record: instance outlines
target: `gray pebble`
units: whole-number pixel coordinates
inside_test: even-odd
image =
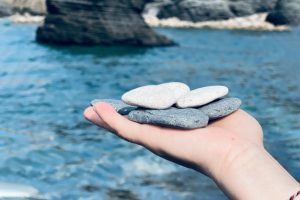
[[[136,106],[132,106],[127,104],[120,100],[108,99],[96,99],[90,102],[92,103],[89,104],[94,105],[96,103],[103,102],[108,103],[113,107],[114,107],[117,112],[122,115],[127,115],[132,111],[138,108]]]
[[[223,99],[215,101],[204,106],[199,108],[200,112],[201,111],[208,116],[210,120],[212,120],[226,116],[232,113],[237,110],[238,110],[241,105],[242,101],[240,99],[236,98],[223,98]]]
[[[172,107],[171,108],[164,110],[135,110],[129,113],[128,118],[129,120],[144,124],[150,124],[173,128],[190,129],[205,127],[207,126],[209,118],[203,113],[200,110],[192,108],[180,109]]]

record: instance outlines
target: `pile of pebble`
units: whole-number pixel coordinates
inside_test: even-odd
[[[166,127],[185,129],[192,129],[206,127],[209,122],[228,115],[239,109],[242,103],[239,98],[225,97],[229,91],[227,87],[223,86],[209,86],[191,90],[186,84],[178,82],[171,82],[157,85],[149,85],[136,88],[127,92],[122,96],[122,100],[106,99],[96,99],[91,102],[91,106],[99,102],[105,102],[111,104],[117,112],[123,115],[128,115],[128,119],[132,121],[144,124],[151,124]]]

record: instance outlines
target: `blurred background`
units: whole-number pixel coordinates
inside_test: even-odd
[[[122,0],[118,1],[106,0],[0,0],[0,165],[0,182],[20,184],[39,191],[39,199],[81,199],[130,200],[218,200],[227,199],[211,180],[198,173],[176,165],[157,157],[140,147],[126,142],[84,120],[82,112],[93,98],[112,98],[119,99],[123,93],[138,86],[173,81],[184,82],[192,88],[217,84],[229,86],[231,95],[241,98],[243,102],[242,108],[249,112],[257,118],[264,128],[266,147],[295,178],[300,182],[300,58],[299,54],[300,42],[300,0],[294,0],[167,0]],[[0,187],[0,195],[5,196],[3,192]],[[25,194],[30,189],[22,189]],[[17,187],[11,189],[18,191]]]

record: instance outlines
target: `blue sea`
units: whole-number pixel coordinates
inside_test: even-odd
[[[155,29],[176,41],[179,46],[150,48],[116,47],[70,47],[42,45],[35,42],[36,24],[15,24],[0,19],[0,181],[29,185],[38,189],[43,199],[134,200],[220,200],[227,199],[210,179],[194,171],[181,167],[155,156],[141,147],[126,142],[84,120],[82,112],[93,98],[119,98],[126,91],[142,85],[174,81],[185,82],[193,88],[210,85],[219,84],[228,86],[232,95],[243,99],[243,108],[255,116],[264,128],[266,147],[274,156],[296,179],[300,181],[300,29],[284,32],[268,32],[191,29]]]

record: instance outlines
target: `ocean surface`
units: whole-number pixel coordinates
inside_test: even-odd
[[[178,42],[178,46],[158,48],[100,47],[73,47],[51,46],[37,44],[34,39],[37,25],[29,24],[12,24],[6,20],[0,20],[0,182],[18,183],[33,186],[40,191],[42,199],[137,200],[220,200],[227,199],[213,182],[201,174],[176,165],[157,157],[140,147],[126,142],[107,132],[96,127],[84,120],[82,112],[93,98],[118,98],[126,91],[145,84],[154,84],[171,81],[182,81],[194,88],[208,85],[221,84],[229,87],[233,96],[240,97],[243,101],[243,108],[255,116],[264,128],[266,147],[283,165],[294,176],[300,181],[300,30],[296,29],[290,32],[261,32],[184,29],[156,29]]]

